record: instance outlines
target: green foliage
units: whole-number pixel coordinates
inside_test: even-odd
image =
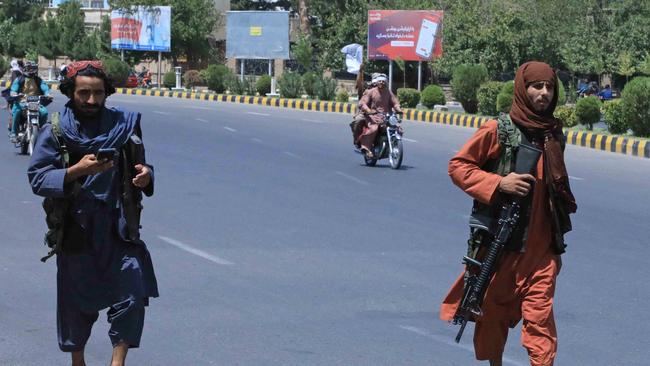
[[[443,89],[437,85],[429,85],[424,88],[421,94],[420,103],[430,109],[434,107],[434,105],[446,105],[446,100]]]
[[[163,74],[163,87],[168,88],[170,89],[175,87],[176,85],[176,75],[174,71],[169,71]]]
[[[578,122],[575,117],[574,112],[575,107],[567,105],[563,105],[557,107],[554,112],[554,116],[562,121],[564,127],[572,127],[576,126]]]
[[[0,56],[0,77],[4,76],[5,73],[9,70],[10,66],[9,62],[4,58],[4,57]]]
[[[224,65],[211,65],[205,70],[203,79],[207,83],[208,89],[209,89],[217,93],[223,93],[226,89],[226,81],[227,77],[231,74],[230,70]]]
[[[580,99],[576,104],[574,113],[577,121],[579,123],[587,126],[588,130],[593,130],[593,124],[598,122],[601,117],[600,109],[601,107],[601,103],[599,99],[595,96],[589,96]]]
[[[330,101],[335,99],[336,93],[337,84],[336,80],[329,77],[319,77],[314,84],[314,90],[318,99],[326,101]]]
[[[514,81],[510,80],[512,81],[505,82],[502,87],[501,91],[497,97],[497,104],[496,104],[498,112],[507,113],[509,112],[511,107],[514,95]]]
[[[467,113],[476,113],[478,106],[477,91],[480,85],[488,79],[487,69],[484,65],[478,64],[462,64],[454,69],[452,81],[451,81],[454,98],[460,102]]]
[[[281,96],[287,98],[297,98],[301,96],[302,88],[302,81],[300,75],[296,73],[290,72],[285,72],[282,76],[278,81],[279,91]]]
[[[313,55],[313,49],[310,38],[311,37],[300,34],[295,44],[291,48],[291,52],[294,58],[302,68],[303,72],[308,72],[311,68],[312,59]]]
[[[12,19],[11,18],[0,21],[0,34],[2,35],[0,38],[0,54],[9,54],[11,48],[13,44],[13,40],[15,36],[15,27]]]
[[[477,92],[478,106],[478,112],[483,115],[490,116],[495,116],[498,114],[497,109],[497,97],[501,90],[503,83],[495,81],[491,81],[481,84]]]
[[[337,94],[336,97],[336,101],[341,103],[345,103],[349,102],[349,94],[346,89],[342,88]]]
[[[644,58],[640,64],[639,63],[638,71],[647,76],[650,76],[650,53],[646,52]]]
[[[17,23],[29,22],[30,20],[39,18],[42,14],[45,8],[49,4],[49,0],[3,0],[0,4],[0,19],[12,19]]]
[[[405,108],[415,108],[420,100],[420,93],[417,89],[409,88],[397,88],[397,97],[399,101],[401,106]]]
[[[60,31],[60,41],[59,46],[62,54],[72,59],[80,59],[79,52],[86,53],[86,50],[82,49],[78,45],[80,41],[86,39],[86,33],[84,20],[85,16],[80,3],[76,1],[68,1],[59,6],[56,17]]]
[[[203,85],[204,82],[198,70],[189,70],[184,73],[183,78],[183,83],[186,88],[192,89],[197,86],[202,85]]]
[[[226,80],[227,80],[227,87],[231,94],[240,95],[245,95],[250,96],[255,95],[255,78],[252,76],[246,76],[242,79],[239,75],[236,75],[231,73]]]
[[[36,38],[36,44],[39,54],[51,61],[61,54],[60,45],[60,38],[61,30],[56,18],[49,12],[46,19],[39,28],[38,34]]]
[[[302,85],[305,92],[305,93],[311,97],[316,97],[315,84],[319,77],[317,73],[315,72],[309,71],[302,75]]]
[[[646,137],[650,137],[650,77],[636,77],[627,83],[622,93],[622,106],[624,119],[636,136]]]
[[[620,99],[616,99],[604,102],[602,106],[602,112],[609,132],[616,134],[622,134],[626,133],[629,127],[626,122],[624,118],[624,112],[622,104]]]
[[[255,88],[257,92],[260,96],[265,96],[266,94],[271,92],[271,88],[272,80],[271,76],[267,75],[262,75],[257,81],[255,85]]]
[[[106,72],[109,77],[113,82],[115,86],[124,86],[130,73],[131,69],[129,65],[119,59],[115,58],[110,58],[102,60]]]
[[[636,71],[636,68],[630,52],[622,52],[617,59],[617,66],[615,71],[619,74],[625,76],[626,79],[633,75]]]
[[[567,99],[566,96],[566,92],[564,86],[562,82],[558,80],[558,89],[559,87],[557,105],[555,106],[561,106],[565,104]]]
[[[29,61],[38,62],[39,55],[37,50],[32,48],[31,48],[26,51],[25,56],[26,61]]]

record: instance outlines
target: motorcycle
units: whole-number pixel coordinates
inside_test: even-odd
[[[32,155],[39,132],[41,127],[40,122],[40,107],[49,105],[52,101],[52,97],[40,95],[42,96],[27,96],[25,101],[26,107],[22,110],[23,115],[18,126],[15,144],[15,147],[19,147],[22,155],[27,154]],[[24,96],[20,94],[14,97],[15,102],[19,102],[18,99]]]
[[[152,86],[151,83],[151,73],[148,71],[137,73],[138,87],[146,88],[150,88]]]
[[[370,158],[364,154],[364,161],[367,166],[375,166],[378,160],[388,158],[392,169],[400,169],[403,159],[403,142],[402,138],[403,132],[401,125],[402,120],[401,113],[390,113],[384,115],[384,124],[380,127],[374,142],[374,146],[372,152],[374,157]],[[360,150],[356,152],[362,153]]]

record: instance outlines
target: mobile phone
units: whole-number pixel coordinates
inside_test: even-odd
[[[114,160],[117,155],[117,152],[115,148],[101,148],[103,149],[99,149],[95,155],[96,155],[96,159],[100,161],[104,160],[109,161]]]
[[[431,20],[424,18],[422,22],[416,46],[416,54],[426,59],[430,58],[433,50],[435,39],[436,34],[438,27],[438,23]]]

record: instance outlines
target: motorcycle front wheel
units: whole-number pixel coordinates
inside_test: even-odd
[[[39,129],[37,125],[32,125],[31,128],[31,136],[29,136],[29,139],[28,152],[30,156],[32,155],[34,150],[35,144],[36,141],[39,133]]]
[[[389,154],[389,160],[391,168],[395,169],[399,169],[401,167],[403,159],[403,145],[402,140],[394,140],[393,143],[392,149]]]

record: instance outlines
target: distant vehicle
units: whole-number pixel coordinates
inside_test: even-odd
[[[135,72],[131,71],[129,74],[129,75],[125,84],[125,87],[130,88],[134,88],[138,87],[138,78]]]
[[[391,168],[398,169],[401,167],[403,158],[403,145],[402,138],[403,132],[400,125],[402,121],[401,113],[390,113],[383,115],[384,119],[384,125],[380,127],[379,131],[376,136],[373,149],[373,155],[372,159],[364,155],[364,161],[367,166],[375,166],[378,160],[388,158]]]

